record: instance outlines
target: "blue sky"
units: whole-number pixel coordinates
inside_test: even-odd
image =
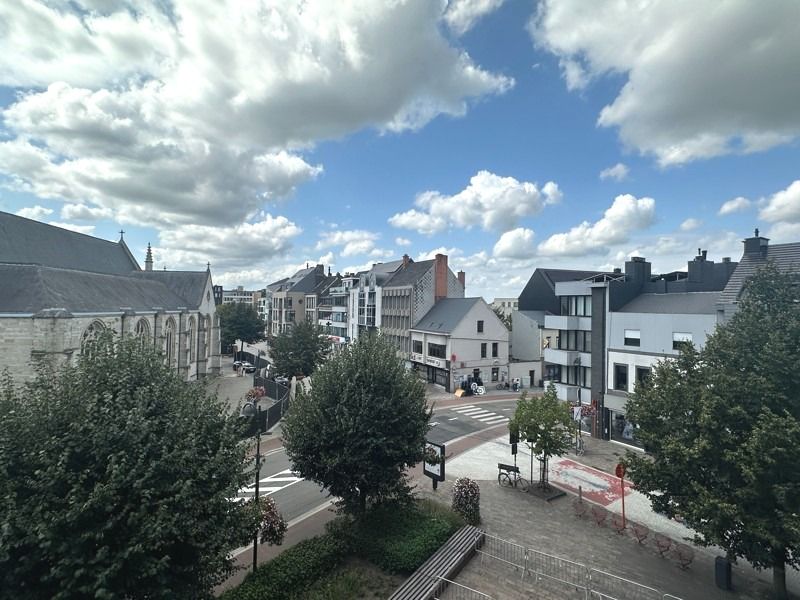
[[[657,271],[680,270],[701,246],[715,259],[741,256],[741,241],[757,227],[775,243],[800,240],[800,46],[793,25],[800,21],[800,5],[791,0],[768,3],[655,1],[651,3],[501,0],[304,2],[79,0],[61,8],[31,0],[0,5],[0,112],[0,209],[115,240],[123,227],[128,244],[141,261],[148,242],[154,246],[157,268],[200,269],[210,260],[215,282],[257,288],[316,261],[342,273],[408,254],[416,260],[444,251],[453,270],[466,270],[468,295],[517,296],[535,267],[612,268],[634,254],[648,257]]]

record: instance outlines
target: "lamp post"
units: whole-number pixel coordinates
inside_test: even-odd
[[[240,413],[240,417],[245,418],[256,418],[256,434],[257,444],[255,460],[255,486],[254,505],[257,513],[259,504],[259,486],[261,462],[260,448],[261,426],[261,418],[260,420],[261,406],[256,403],[249,401],[243,405]],[[254,533],[253,552],[253,572],[255,573],[257,565],[258,541],[258,530]]]

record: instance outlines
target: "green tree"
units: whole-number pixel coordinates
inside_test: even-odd
[[[231,303],[218,306],[217,311],[220,321],[221,348],[226,349],[238,339],[248,343],[254,343],[264,339],[264,332],[265,324],[252,306],[242,303]]]
[[[655,509],[670,516],[679,515],[697,534],[697,543],[725,548],[729,558],[743,557],[759,568],[772,568],[774,593],[777,598],[786,598],[785,567],[798,565],[800,554],[800,372],[800,297],[796,276],[781,274],[771,265],[758,272],[746,287],[737,312],[727,323],[718,326],[701,351],[686,347],[677,359],[664,361],[655,367],[651,381],[638,387],[627,404],[627,416],[638,425],[637,434],[651,457],[631,454],[626,458],[632,480],[650,499]]]
[[[554,385],[551,383],[542,396],[534,395],[529,397],[526,392],[521,393],[514,416],[509,423],[509,430],[517,432],[520,440],[526,443],[531,452],[531,481],[533,481],[533,458],[535,454],[543,460],[540,471],[539,484],[544,489],[548,489],[548,467],[550,457],[564,455],[572,445],[575,423],[572,418],[568,404],[558,399]]]
[[[203,598],[233,570],[229,552],[251,539],[257,528],[251,512],[228,500],[244,482],[244,455],[236,419],[227,417],[223,404],[207,394],[205,386],[185,383],[163,365],[163,358],[131,337],[122,341],[105,334],[87,358],[56,372],[41,371],[35,380],[23,386],[14,383],[6,372],[0,387],[0,598],[55,599],[90,598]]]
[[[344,510],[353,513],[364,512],[368,502],[406,496],[410,491],[405,470],[423,460],[425,436],[428,430],[431,411],[427,403],[423,384],[415,375],[405,369],[394,348],[379,335],[363,336],[333,356],[315,372],[310,393],[298,395],[283,423],[284,446],[296,470],[304,477],[325,486],[331,494],[341,498]]]
[[[271,355],[276,373],[290,377],[294,375],[311,375],[320,364],[326,359],[330,346],[330,342],[320,326],[302,320],[291,328],[275,337],[271,342]]]

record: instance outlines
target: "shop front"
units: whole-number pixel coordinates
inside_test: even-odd
[[[412,369],[426,382],[442,386],[447,392],[451,391],[450,378],[450,362],[444,359],[428,356],[416,353],[410,353],[410,360],[412,364]]]

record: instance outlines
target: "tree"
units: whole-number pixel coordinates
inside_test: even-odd
[[[533,478],[533,455],[540,456],[542,461],[540,470],[539,485],[544,489],[549,488],[548,479],[548,466],[550,456],[562,456],[572,445],[572,437],[575,424],[572,418],[569,407],[566,403],[558,399],[554,385],[551,383],[542,396],[528,396],[526,391],[520,396],[514,416],[509,423],[509,430],[517,433],[520,440],[525,442],[531,451],[531,482]]]
[[[226,416],[224,405],[209,395],[202,384],[187,384],[163,365],[163,357],[133,339],[115,339],[107,332],[77,364],[52,373],[43,367],[34,381],[23,386],[15,384],[6,372],[0,389],[0,598],[44,599],[90,598],[203,598],[233,571],[229,553],[252,538],[257,526],[245,509],[229,500],[245,482],[238,419]]]
[[[670,516],[680,515],[697,534],[697,543],[725,548],[729,558],[743,557],[759,568],[773,568],[774,595],[785,599],[785,565],[797,566],[800,561],[800,372],[800,295],[795,278],[769,266],[758,272],[747,284],[737,312],[727,323],[718,326],[701,351],[686,347],[677,359],[658,363],[649,382],[636,388],[627,405],[628,418],[638,425],[637,434],[651,458],[630,454],[626,459],[633,482],[651,499],[654,509]]]
[[[217,310],[220,320],[220,328],[221,344],[224,349],[235,343],[237,339],[249,343],[254,343],[264,339],[264,332],[265,324],[252,306],[242,303],[231,303],[218,306]]]
[[[271,343],[271,354],[276,373],[288,376],[299,375],[311,375],[320,364],[326,359],[330,346],[330,342],[323,332],[322,328],[310,322],[302,321],[275,337]]]
[[[507,315],[498,307],[492,307],[493,311],[504,325],[510,332],[512,329],[512,319],[511,315]]]
[[[310,393],[298,395],[283,423],[284,447],[296,470],[304,477],[323,485],[333,495],[341,498],[344,510],[351,513],[361,513],[366,509],[368,502],[406,496],[410,490],[404,470],[423,460],[425,439],[431,413],[426,400],[424,386],[416,376],[405,368],[392,346],[379,335],[360,336],[357,341],[333,356],[315,372]]]

